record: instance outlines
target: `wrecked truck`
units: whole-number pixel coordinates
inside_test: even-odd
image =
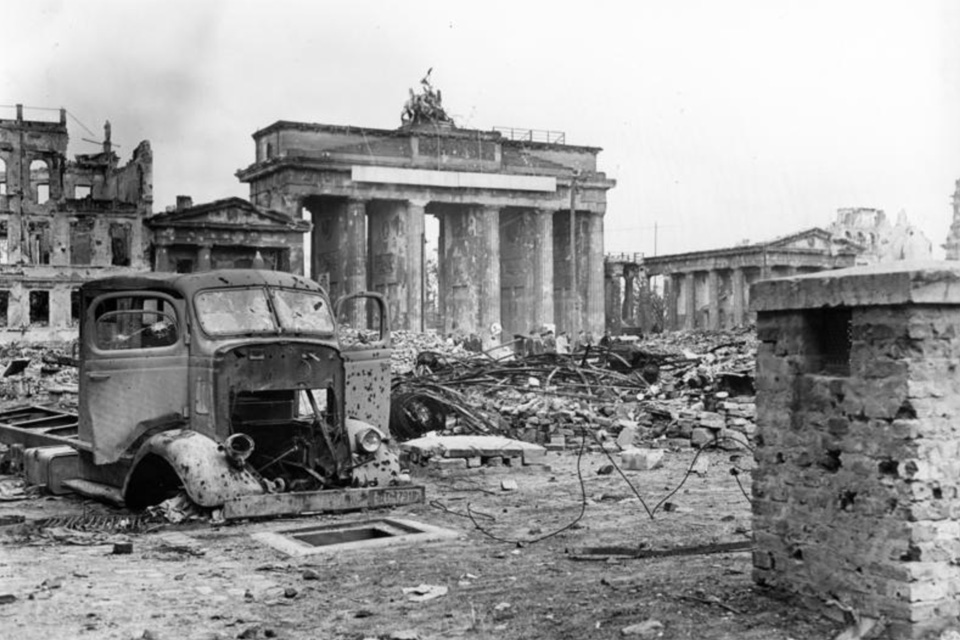
[[[237,269],[188,274],[150,273],[103,278],[84,284],[80,289],[79,414],[38,406],[23,406],[0,412],[0,442],[22,447],[26,478],[55,492],[73,491],[137,509],[161,502],[183,491],[200,507],[221,508],[226,519],[389,506],[422,502],[425,494],[401,470],[397,451],[389,435],[390,341],[384,299],[373,292],[343,297],[333,308],[321,285],[300,276],[272,271]]]

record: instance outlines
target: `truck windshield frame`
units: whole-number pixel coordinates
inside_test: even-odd
[[[268,335],[301,334],[328,336],[334,334],[334,325],[327,301],[320,293],[281,287],[258,287],[205,288],[194,295],[194,306],[201,329],[210,337],[219,337],[243,335]]]

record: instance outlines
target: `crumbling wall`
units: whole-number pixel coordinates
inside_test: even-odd
[[[115,192],[120,201],[130,203],[138,203],[142,202],[151,203],[153,199],[152,186],[152,165],[153,159],[151,147],[148,141],[142,141],[135,149],[129,162],[121,167],[117,168],[111,178],[116,184]]]
[[[953,624],[960,613],[960,520],[960,379],[955,372],[960,350],[960,299],[944,304],[897,304],[918,295],[884,291],[884,287],[911,286],[909,277],[867,280],[838,278],[826,281],[827,297],[816,292],[817,279],[760,284],[753,292],[758,305],[757,404],[759,444],[753,490],[755,540],[754,577],[758,583],[797,594],[818,607],[835,600],[863,615],[890,618],[894,637],[912,637]],[[960,280],[959,272],[948,275],[952,283]],[[939,288],[933,299],[946,299]]]

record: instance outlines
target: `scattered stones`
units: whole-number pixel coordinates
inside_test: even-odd
[[[431,600],[446,595],[448,591],[448,587],[440,585],[421,584],[416,587],[407,587],[402,589],[403,593],[407,596],[407,599],[413,602],[422,602]]]
[[[665,453],[663,449],[629,449],[621,453],[622,468],[629,470],[650,470],[658,468],[662,466]]]
[[[643,622],[625,627],[621,629],[621,635],[626,636],[637,636],[643,638],[651,638],[657,636],[663,630],[664,626],[660,621],[654,619],[650,619]]]

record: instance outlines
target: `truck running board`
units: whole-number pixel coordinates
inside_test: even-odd
[[[229,500],[224,504],[223,515],[226,520],[231,520],[321,512],[349,511],[364,509],[383,508],[422,503],[426,500],[424,486],[409,485],[398,487],[386,487],[355,489],[333,489],[309,492],[294,492],[243,496]]]

